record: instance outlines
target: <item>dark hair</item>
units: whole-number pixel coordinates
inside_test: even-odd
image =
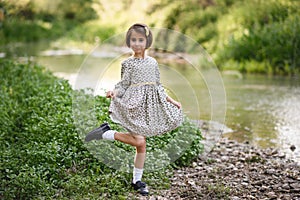
[[[144,24],[137,23],[133,25],[128,29],[126,36],[126,43],[129,48],[130,46],[130,40],[131,34],[133,30],[144,35],[145,36],[147,41],[146,42],[146,49],[147,49],[151,46],[153,39],[152,33],[148,26]]]

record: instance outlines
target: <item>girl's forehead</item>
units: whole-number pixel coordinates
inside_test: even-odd
[[[141,38],[141,37],[145,38],[144,34],[138,32],[134,30],[132,30],[132,32],[130,36],[131,37],[137,37]]]

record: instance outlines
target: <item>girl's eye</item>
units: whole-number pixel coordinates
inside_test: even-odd
[[[132,38],[131,40],[132,42],[136,42],[137,40],[136,38]],[[144,40],[145,39],[142,38],[138,39],[139,42],[143,42]]]

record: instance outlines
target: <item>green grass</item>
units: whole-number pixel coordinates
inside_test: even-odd
[[[31,63],[23,64],[7,60],[0,60],[0,78],[1,82],[0,93],[1,100],[0,109],[0,156],[1,160],[0,171],[1,186],[0,197],[4,199],[82,199],[86,198],[93,199],[105,198],[114,199],[125,199],[129,191],[133,192],[130,187],[131,173],[123,172],[110,168],[95,157],[83,143],[82,136],[86,133],[84,129],[80,130],[75,121],[73,110],[73,99],[74,95],[90,99],[95,102],[98,123],[110,120],[107,114],[107,109],[110,101],[100,96],[94,97],[81,91],[74,91],[66,80],[58,79],[44,68]],[[202,151],[201,134],[198,128],[186,119],[185,123],[177,129],[163,136],[150,138],[147,146],[149,150],[161,147],[168,144],[174,136],[189,134],[194,140],[189,149],[177,149],[181,154],[175,162],[159,171],[145,172],[144,179],[153,189],[160,189],[169,187],[169,177],[172,172],[172,167],[179,167],[188,165]],[[127,145],[116,143],[119,147],[129,151],[135,151]],[[79,113],[84,122],[89,113]],[[185,141],[179,137],[178,144]],[[111,124],[116,128],[120,128],[117,124]],[[116,159],[120,158],[116,154]]]

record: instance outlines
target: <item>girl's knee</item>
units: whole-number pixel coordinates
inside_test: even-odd
[[[135,137],[136,141],[136,147],[139,148],[146,148],[146,141],[145,137],[139,136],[140,137]]]

